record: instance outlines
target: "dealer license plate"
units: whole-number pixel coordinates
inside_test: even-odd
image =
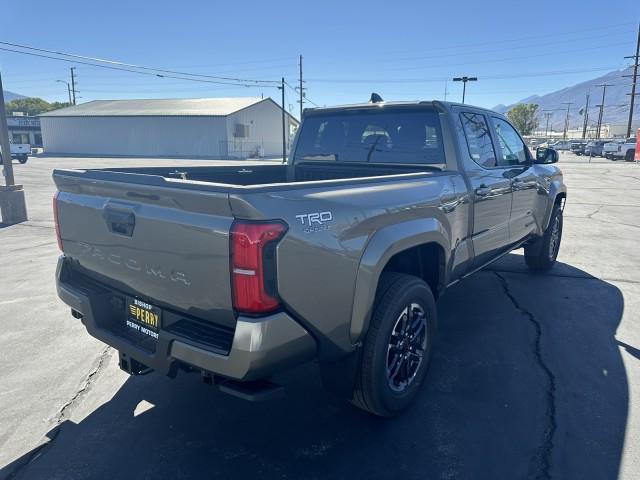
[[[127,305],[126,326],[131,329],[148,336],[157,339],[161,320],[161,310],[157,307],[141,300],[130,297],[127,301]]]

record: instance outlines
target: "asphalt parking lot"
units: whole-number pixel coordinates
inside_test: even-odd
[[[493,266],[454,286],[439,302],[440,331],[428,380],[416,405],[404,415],[390,420],[373,418],[322,391],[316,365],[307,365],[281,376],[288,392],[284,400],[254,404],[228,397],[201,383],[196,375],[181,375],[174,381],[156,374],[130,378],[117,368],[117,353],[90,337],[55,295],[54,274],[57,249],[50,205],[54,188],[50,175],[53,167],[102,167],[110,165],[173,164],[172,160],[33,158],[25,165],[14,164],[16,180],[25,185],[30,220],[24,224],[0,228],[0,322],[0,478],[56,479],[89,478],[250,478],[405,478],[409,479],[640,478],[640,248],[640,165],[562,154],[560,163],[569,191],[559,263],[548,275],[529,275],[519,252],[512,253]]]

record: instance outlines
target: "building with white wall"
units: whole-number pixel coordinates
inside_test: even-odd
[[[235,98],[163,99],[129,100],[98,100],[42,114],[40,120],[45,153],[71,155],[168,157],[237,158],[277,157],[282,155],[282,108],[270,98],[241,97]],[[288,147],[299,122],[286,111],[285,116],[285,134]]]

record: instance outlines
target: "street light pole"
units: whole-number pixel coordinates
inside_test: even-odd
[[[546,119],[545,136],[546,137],[548,137],[549,125],[550,118],[552,115],[552,113],[550,112],[544,112],[544,115]]]
[[[56,82],[63,83],[67,85],[69,102],[69,105],[72,105],[72,101],[71,88],[69,82],[62,80],[56,80]]]
[[[565,140],[567,139],[569,120],[569,113],[570,107],[572,104],[572,102],[562,102],[562,104],[566,104],[567,106],[564,129],[563,135],[563,139]]]
[[[584,111],[584,117],[583,128],[582,139],[586,138],[587,127],[588,123],[588,114],[590,98],[590,94],[588,92],[586,95],[586,103],[583,113]]]
[[[285,118],[285,82],[283,77],[281,80],[281,86],[277,87],[278,89],[282,91],[282,102],[281,106],[282,110],[282,146],[283,164],[286,163],[286,141]]]
[[[603,87],[602,100],[600,105],[600,109],[599,114],[597,126],[596,137],[598,139],[600,139],[601,133],[601,129],[603,117],[603,111],[605,102],[605,98],[606,90],[607,86],[611,86],[614,84],[600,84],[595,86],[599,87]]]
[[[466,103],[465,102],[466,88],[466,83],[470,81],[476,81],[479,79],[476,77],[472,77],[465,76],[461,77],[454,77],[453,80],[455,82],[463,82],[463,89],[462,104]]]

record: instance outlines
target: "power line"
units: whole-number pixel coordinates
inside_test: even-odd
[[[150,67],[122,62],[118,61],[93,57],[38,48],[30,46],[0,41],[0,44],[40,52],[89,61],[96,62],[148,71],[166,73],[184,76],[184,75],[197,77],[246,83],[273,84],[277,84],[277,81],[249,79],[198,74],[187,72]]]
[[[431,69],[435,68],[452,67],[475,65],[482,65],[506,62],[517,60],[530,59],[542,57],[549,57],[550,55],[571,54],[586,51],[592,51],[598,49],[608,48],[618,46],[627,45],[629,42],[620,42],[616,43],[582,48],[534,54],[530,55],[521,55],[510,57],[505,57],[497,59],[480,61],[468,61],[456,63],[438,64],[427,64],[423,66],[409,67],[402,67],[402,71],[415,70]]]
[[[105,69],[123,71],[136,74],[151,76],[159,78],[168,78],[180,80],[221,85],[248,87],[276,87],[276,84],[272,85],[268,85],[249,83],[245,83],[217,80],[209,80],[197,78],[192,78],[166,74],[154,73],[147,71],[137,71],[122,67],[111,65],[106,65],[79,60],[74,60],[50,56],[31,52],[27,52],[0,47],[0,51],[3,51],[32,56],[71,63],[91,66]]]
[[[293,92],[297,94],[299,93],[297,88],[293,86],[286,81],[284,83],[286,87],[290,89]],[[304,96],[304,100],[309,103],[310,103],[316,107],[320,107],[321,106],[314,102],[305,94]]]
[[[441,77],[408,78],[382,79],[375,79],[371,78],[365,79],[337,79],[325,78],[307,79],[306,82],[325,83],[417,83],[437,83],[449,80],[449,77]],[[479,79],[484,80],[512,79],[517,78],[527,78],[545,76],[563,75],[567,74],[595,72],[599,71],[612,70],[619,68],[618,66],[603,66],[584,69],[578,69],[556,70],[530,73],[526,74],[499,74],[482,76],[478,76]]]
[[[504,40],[493,40],[489,41],[468,43],[448,44],[447,46],[436,48],[430,48],[434,50],[438,50],[455,49],[460,48],[464,49],[469,47],[469,45],[476,46],[499,44],[503,44]],[[593,32],[593,28],[583,28],[575,30],[559,32],[554,32],[553,35],[554,39],[561,37],[569,36],[577,33],[588,32]],[[598,29],[602,31],[636,24],[632,21],[617,24],[605,25],[598,25]],[[539,34],[510,39],[510,43],[531,40],[539,40],[541,35]],[[406,50],[381,51],[376,48],[376,53],[406,53]],[[569,41],[576,41],[576,39],[569,39]]]
[[[394,59],[403,61],[408,60],[414,61],[419,60],[425,60],[441,58],[446,58],[458,56],[466,56],[478,54],[485,55],[489,53],[510,52],[515,50],[532,49],[538,49],[543,46],[556,46],[563,43],[575,43],[584,40],[592,40],[598,38],[605,38],[609,39],[613,36],[626,35],[629,31],[623,31],[619,32],[599,35],[591,35],[584,37],[569,39],[562,41],[555,40],[548,42],[538,42],[519,45],[513,45],[514,41],[509,42],[509,47],[498,48],[489,50],[485,49],[473,50],[469,50],[467,45],[462,52],[448,52],[435,55],[417,56],[394,56]],[[474,47],[479,44],[473,44]],[[437,51],[442,49],[434,49]]]

